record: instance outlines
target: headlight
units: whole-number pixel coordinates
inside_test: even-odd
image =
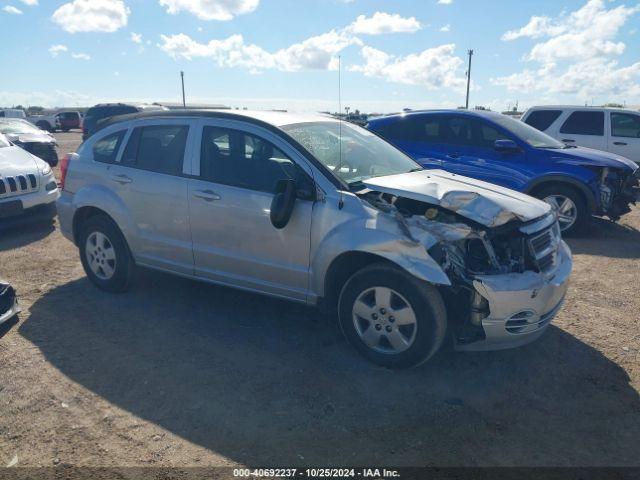
[[[47,176],[51,174],[52,172],[52,170],[49,164],[45,163],[44,164],[42,167],[42,171],[41,172],[43,176]]]

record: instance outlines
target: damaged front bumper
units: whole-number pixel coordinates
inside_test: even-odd
[[[0,281],[0,324],[6,322],[20,312],[20,309],[15,291],[11,285]]]
[[[473,281],[473,287],[488,303],[489,313],[481,322],[485,337],[469,343],[457,342],[456,349],[467,351],[498,350],[517,347],[532,342],[542,335],[562,305],[568,286],[568,281],[572,268],[571,252],[565,242],[560,242],[557,257],[557,262],[553,270],[539,273],[531,271],[498,275],[477,275]]]

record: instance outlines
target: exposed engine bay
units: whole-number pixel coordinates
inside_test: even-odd
[[[600,206],[602,213],[608,217],[613,221],[617,221],[623,215],[631,211],[630,205],[635,204],[640,195],[640,167],[633,173],[625,173],[619,170],[606,168],[602,168],[599,177]]]
[[[554,212],[549,213],[542,218],[527,222],[514,219],[496,227],[489,227],[442,206],[391,194],[368,190],[358,193],[360,197],[381,212],[394,218],[407,238],[423,245],[432,259],[438,264],[451,280],[451,287],[442,288],[443,296],[455,301],[447,301],[450,317],[454,322],[457,341],[463,343],[472,342],[483,338],[482,321],[489,313],[489,304],[473,285],[478,277],[490,275],[497,276],[528,273],[544,274],[553,268],[560,239],[560,233]]]

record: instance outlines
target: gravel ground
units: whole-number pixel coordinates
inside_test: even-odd
[[[79,465],[83,466],[342,465],[424,465],[581,466],[640,465],[640,351],[638,286],[640,282],[640,209],[635,209],[617,225],[597,219],[588,238],[570,240],[576,263],[567,302],[548,332],[536,343],[510,351],[479,353],[442,352],[430,363],[414,370],[393,372],[367,364],[343,341],[338,330],[313,310],[267,298],[148,271],[138,271],[131,293],[110,296],[91,286],[83,273],[76,249],[52,225],[38,225],[0,236],[0,274],[17,287],[24,311],[18,320],[0,328],[0,466],[16,462],[17,466]],[[79,142],[79,133],[58,134],[62,152],[73,151]]]

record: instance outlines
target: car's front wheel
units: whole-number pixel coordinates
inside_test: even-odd
[[[105,216],[100,215],[88,219],[83,226],[79,244],[81,260],[84,269],[89,279],[97,286],[102,289],[113,293],[126,291],[129,285],[133,267],[133,262],[125,240],[119,229],[112,220]]]
[[[427,360],[438,351],[445,336],[446,328],[446,310],[441,296],[436,288],[421,281],[400,269],[386,264],[374,264],[355,273],[345,284],[340,295],[338,309],[341,329],[348,340],[362,354],[374,363],[391,368],[403,368],[417,365]]]
[[[535,196],[549,204],[557,213],[559,225],[563,235],[567,236],[580,233],[584,230],[590,217],[587,205],[581,194],[574,189],[570,187],[562,185],[550,185],[538,191]]]

